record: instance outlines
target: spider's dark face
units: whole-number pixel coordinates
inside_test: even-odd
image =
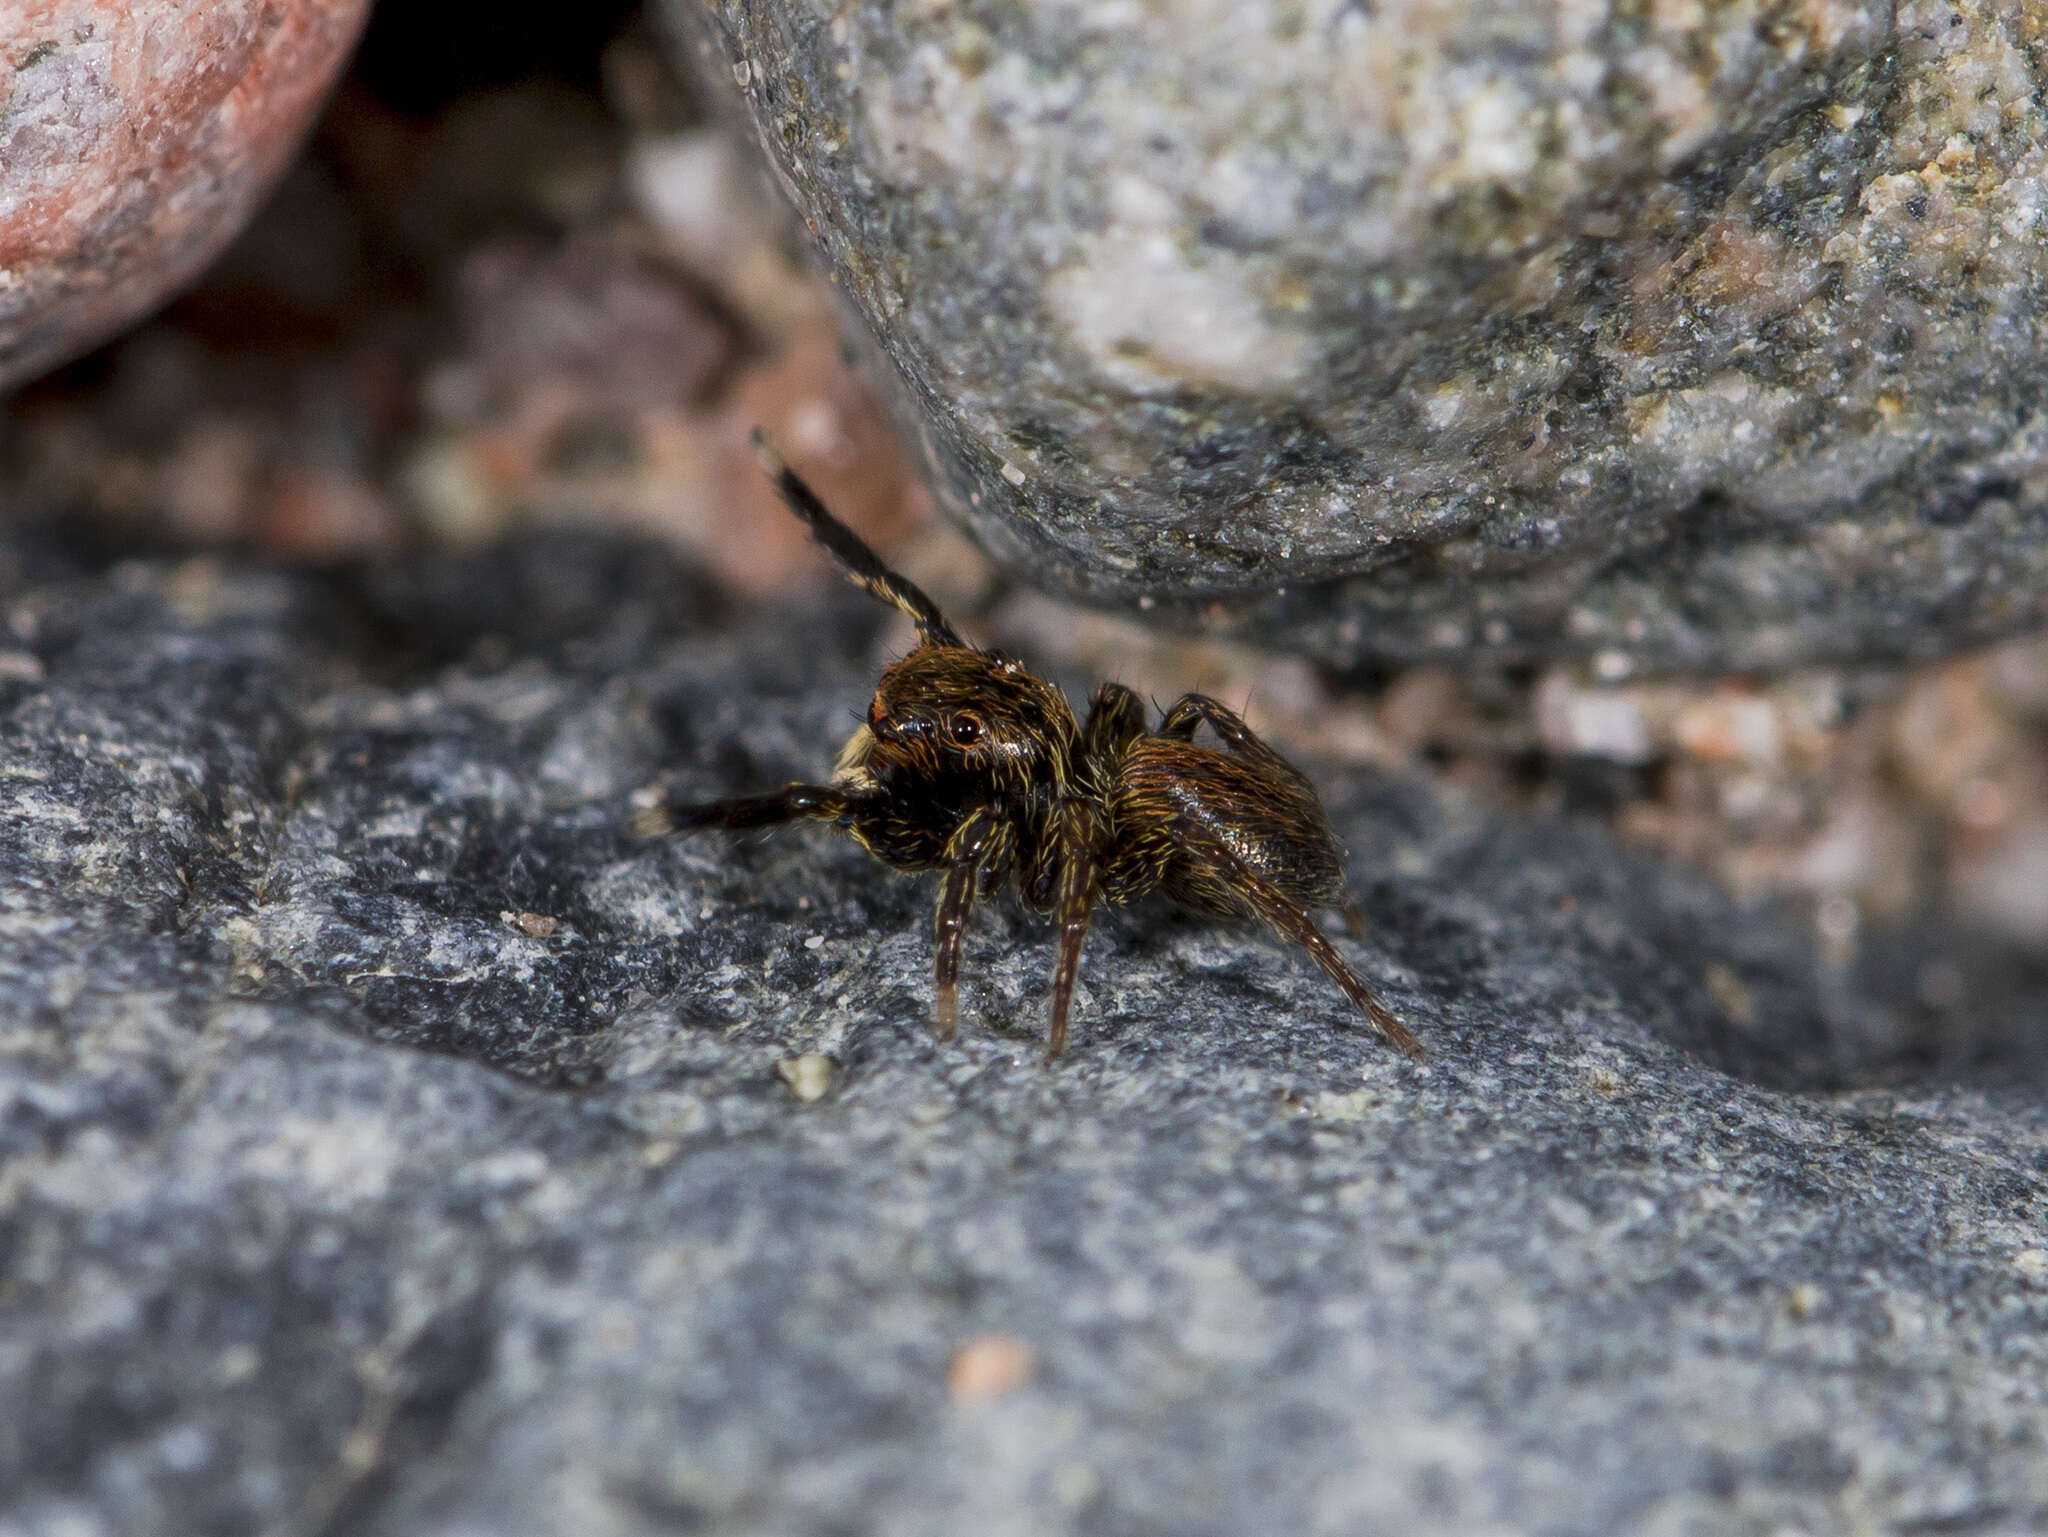
[[[1063,791],[1069,778],[1078,727],[1062,691],[1000,654],[953,646],[926,645],[885,671],[867,713],[865,769],[883,782],[933,776],[985,778],[992,790],[1021,790],[1037,786]]]

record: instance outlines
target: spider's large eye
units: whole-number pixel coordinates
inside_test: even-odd
[[[948,733],[952,742],[959,746],[970,746],[981,740],[986,728],[981,718],[970,713],[961,713],[952,716],[948,724]]]

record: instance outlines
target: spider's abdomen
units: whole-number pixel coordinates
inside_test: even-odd
[[[1339,906],[1344,900],[1343,855],[1319,802],[1307,785],[1269,774],[1241,757],[1165,737],[1145,736],[1128,744],[1110,800],[1116,853],[1105,872],[1105,889],[1111,900],[1128,901],[1156,887],[1179,906],[1198,912],[1249,917],[1252,910],[1210,867],[1183,854],[1175,828],[1185,819],[1217,836],[1243,864],[1303,907]]]

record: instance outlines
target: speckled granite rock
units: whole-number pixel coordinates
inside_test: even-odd
[[[1038,926],[993,910],[972,939],[968,1026],[947,1049],[929,1038],[925,894],[825,836],[640,846],[617,832],[628,790],[665,770],[688,791],[768,781],[824,762],[866,680],[877,631],[858,600],[763,631],[728,622],[645,551],[564,540],[359,582],[134,562],[98,575],[16,536],[0,548],[0,722],[0,1471],[0,1533],[65,1533],[1118,1533],[2037,1530],[2048,1515],[2048,1212],[2039,1062],[1847,1092],[1817,1086],[1897,1047],[1880,1013],[1854,1012],[1786,929],[1564,823],[1512,824],[1409,785],[1330,785],[1377,938],[1355,954],[1434,1049],[1421,1067],[1372,1046],[1328,989],[1260,941],[1159,915],[1107,922],[1093,942],[1073,1055],[1053,1071],[1036,1060],[1047,952]]]
[[[1938,652],[2048,615],[2048,359],[2041,319],[2048,282],[2048,130],[2039,8],[1995,0],[1948,3],[1593,6],[1489,0],[1450,4],[1022,4],[824,7],[805,0],[666,0],[715,76],[731,75],[836,279],[895,363],[952,500],[992,549],[1040,583],[1202,624],[1268,633],[1330,659],[1616,651],[1647,665],[1742,668]]]
[[[0,390],[20,382],[104,339],[160,302],[193,275],[237,233],[291,155],[356,38],[369,0],[91,0],[26,0],[0,13]]]

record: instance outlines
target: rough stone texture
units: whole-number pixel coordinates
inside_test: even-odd
[[[28,0],[14,0],[0,17],[0,389],[15,384],[103,340],[185,283],[236,234],[292,153],[360,30],[367,0]]]
[[[986,544],[1037,582],[1204,625],[1271,634],[1332,660],[1616,651],[1647,665],[1741,668],[1933,653],[2038,621],[2048,610],[2047,127],[2041,9],[2009,1],[1614,5],[1488,0],[1446,4],[1273,3],[825,5],[808,0],[667,0],[714,76],[730,76],[840,286],[896,364],[942,481]]]
[[[930,1040],[926,894],[826,835],[635,846],[618,833],[630,789],[665,771],[684,793],[768,782],[823,764],[887,639],[855,597],[809,616],[726,616],[644,549],[563,539],[362,580],[129,561],[104,572],[16,535],[5,546],[0,719],[0,1533],[1016,1533],[2037,1531],[2048,1517],[2048,1142],[2040,992],[2017,996],[1979,1062],[1907,1071],[1908,1016],[1860,1002],[1780,924],[1561,821],[1513,823],[1410,784],[1329,783],[1376,939],[1352,951],[1434,1051],[1420,1067],[1372,1046],[1329,988],[1260,940],[1154,913],[1108,921],[1092,941],[1073,1055],[1052,1071],[1036,1060],[1048,955],[1042,927],[996,908],[977,922],[962,1038]]]

